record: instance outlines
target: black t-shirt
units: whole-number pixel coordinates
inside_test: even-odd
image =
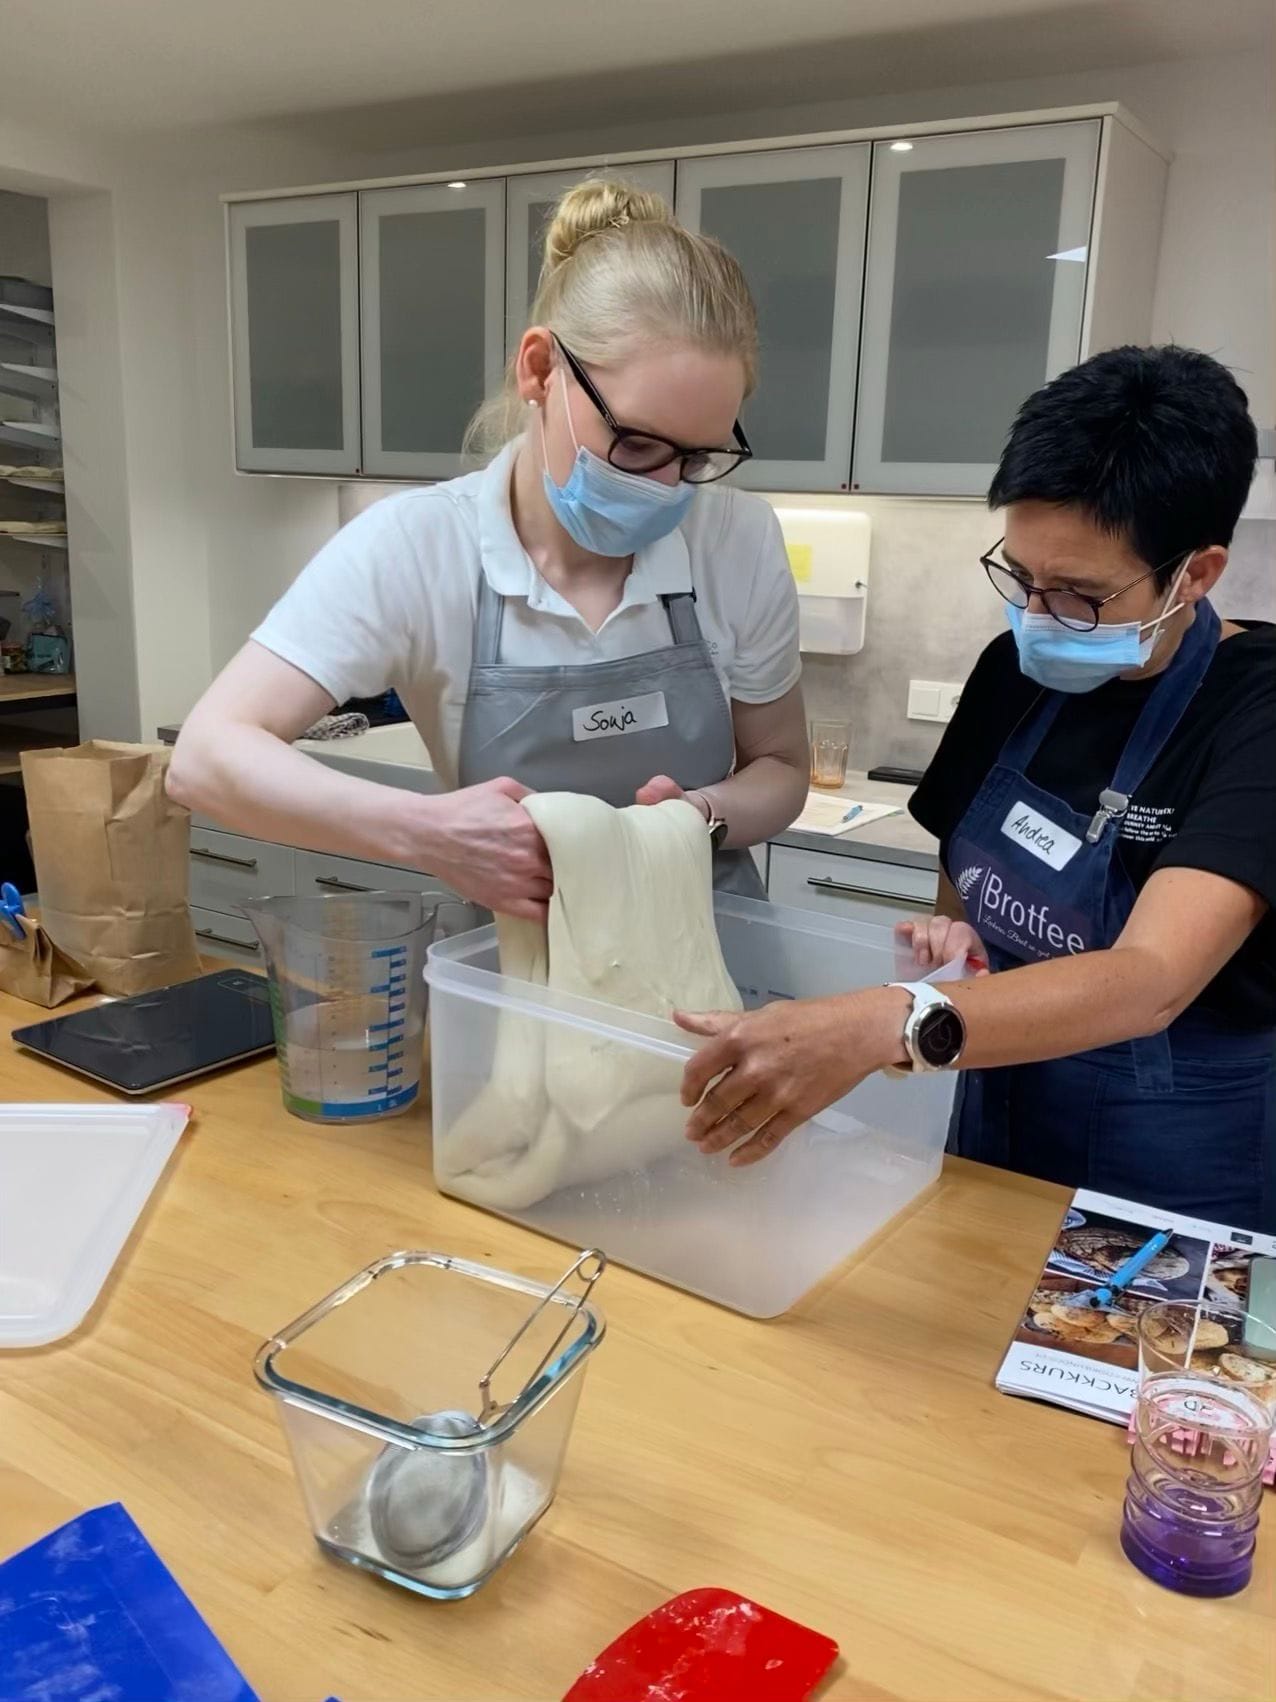
[[[1219,874],[1253,890],[1271,907],[1242,947],[1200,996],[1199,1005],[1245,1028],[1276,1026],[1276,625],[1244,622],[1245,631],[1220,641],[1205,678],[1121,821],[1117,851],[1137,890],[1161,867],[1192,867]],[[945,869],[950,838],[1018,721],[1042,693],[1020,670],[1012,634],[996,638],[980,656],[933,760],[908,806],[916,821],[939,838]],[[1029,780],[1088,816],[1115,774],[1119,756],[1156,679],[1116,682],[1068,698],[1028,768]]]

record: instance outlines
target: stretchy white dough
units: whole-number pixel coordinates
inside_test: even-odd
[[[501,917],[497,924],[502,972],[551,989],[667,1020],[674,1010],[739,1009],[742,1002],[723,961],[713,915],[710,843],[699,811],[682,800],[618,810],[590,796],[558,793],[532,795],[523,802],[550,850],[555,886],[546,928]],[[502,1009],[490,1083],[435,1147],[439,1180],[478,1203],[516,1211],[567,1185],[583,1185],[644,1165],[680,1146],[686,1115],[678,1100],[680,1069],[676,1062],[561,1022],[546,1023]]]

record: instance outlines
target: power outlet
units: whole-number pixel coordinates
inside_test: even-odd
[[[951,720],[963,688],[960,683],[909,680],[907,716],[912,719],[945,723]]]

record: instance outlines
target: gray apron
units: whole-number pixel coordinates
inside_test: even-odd
[[[601,663],[522,666],[499,661],[505,601],[480,572],[474,648],[460,738],[458,777],[462,788],[507,775],[535,791],[571,791],[595,796],[619,808],[633,804],[638,790],[656,775],[665,774],[689,791],[723,781],[734,768],[735,742],[730,710],[697,618],[694,591],[661,597],[674,641],[666,648]],[[767,896],[751,855],[745,850],[718,850],[714,857],[714,886],[720,890],[761,900]]]

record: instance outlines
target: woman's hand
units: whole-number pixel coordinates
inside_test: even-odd
[[[874,988],[863,992],[810,1001],[778,1001],[752,1013],[675,1014],[674,1021],[687,1032],[707,1041],[685,1067],[681,1103],[694,1108],[686,1134],[707,1154],[733,1147],[731,1165],[748,1165],[766,1156],[792,1131],[850,1091],[873,1071],[905,1058],[902,1037],[909,1001],[899,988]]]
[[[510,778],[498,778],[421,802],[429,811],[429,828],[420,854],[423,866],[447,881],[462,897],[503,914],[533,920],[544,920],[554,882],[547,849],[529,814],[520,807],[520,800],[530,795],[530,789]]]
[[[987,950],[979,935],[967,922],[938,914],[931,917],[895,924],[896,942],[912,952],[915,966],[925,973],[955,961],[969,964],[977,976],[989,974],[989,962]]]

